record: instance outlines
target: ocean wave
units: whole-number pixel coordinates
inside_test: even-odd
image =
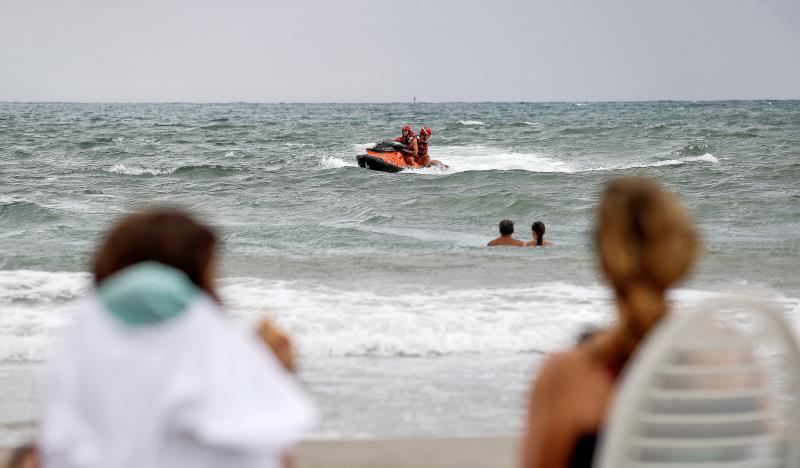
[[[96,147],[101,146],[114,142],[114,139],[105,137],[99,137],[94,139],[86,141],[82,141],[78,143],[78,147],[82,149],[88,149]]]
[[[60,217],[54,210],[36,203],[12,198],[10,199],[0,200],[0,220],[7,224],[6,228],[11,228],[15,223],[34,222],[47,222],[55,220]]]
[[[264,280],[255,278],[228,278],[220,281],[220,293],[231,317],[242,326],[250,328],[268,310],[269,315],[290,333],[302,356],[421,356],[482,353],[508,353],[545,351],[569,342],[583,323],[607,322],[610,299],[605,289],[598,287],[585,288],[559,283],[519,289],[482,289],[434,291],[396,290],[390,294],[366,290],[347,291],[319,285]],[[71,306],[75,301],[65,303],[62,299],[76,298],[88,293],[89,276],[84,273],[8,272],[0,283],[0,302],[5,310],[0,319],[0,361],[26,362],[42,360],[48,355],[59,333],[74,313]],[[549,314],[537,314],[533,311],[547,309]]]
[[[541,283],[529,287],[472,289],[398,288],[386,293],[379,285],[371,289],[368,280],[359,290],[343,290],[323,285],[239,277],[221,279],[219,289],[229,315],[242,327],[249,328],[266,313],[290,333],[302,356],[419,356],[548,352],[570,344],[584,327],[608,324],[613,318],[613,302],[608,289],[599,285],[583,286],[561,282]],[[5,311],[0,317],[0,361],[30,362],[44,359],[63,328],[74,314],[73,305],[90,290],[90,276],[86,273],[60,273],[21,271],[7,271],[0,274],[0,303]],[[720,293],[699,290],[681,289],[671,295],[678,310]],[[795,319],[800,311],[800,299],[777,296],[775,300]]]
[[[566,135],[591,135],[604,133],[615,130],[617,127],[568,127],[562,129],[558,131],[559,134]]]
[[[459,123],[465,126],[484,126],[485,124],[484,122],[476,120],[462,120],[457,123]]]
[[[692,143],[694,144],[689,144],[681,148],[674,152],[675,155],[680,156],[702,156],[708,153],[709,146],[704,143]]]
[[[169,168],[157,168],[120,164],[115,165],[101,168],[101,170],[106,172],[123,175],[150,175],[152,176],[170,174],[174,173],[178,169],[177,167]]]
[[[476,170],[523,170],[531,172],[558,173],[575,173],[612,171],[639,168],[650,168],[682,165],[692,163],[719,163],[719,159],[710,153],[694,156],[651,162],[646,162],[607,166],[588,167],[546,156],[528,153],[492,153],[491,154],[462,156],[454,154],[441,156],[444,163],[451,167],[444,172],[452,173]],[[431,168],[417,171],[431,173],[442,173],[441,169]]]
[[[675,159],[663,160],[652,162],[637,162],[626,164],[607,166],[602,166],[591,168],[584,168],[574,172],[597,172],[618,171],[632,169],[655,168],[659,167],[685,165],[691,163],[710,163],[715,164],[719,163],[719,159],[710,153],[707,153],[700,156],[691,156]]]
[[[320,166],[326,169],[336,169],[346,167],[359,167],[356,161],[355,155],[349,160],[337,157],[328,156],[324,157],[320,160]]]
[[[681,165],[694,162],[704,162],[716,164],[719,163],[719,159],[710,153],[707,153],[700,156],[691,156],[682,158],[658,161],[651,163],[632,164],[619,166],[614,166],[604,169],[598,169],[601,170],[614,170],[638,168],[657,167]]]
[[[71,300],[84,296],[88,292],[90,283],[90,275],[86,273],[64,272],[50,272],[30,270],[20,270],[6,271],[0,270],[0,303],[25,301],[46,304]]]
[[[225,175],[242,171],[238,168],[218,165],[194,165],[180,166],[168,168],[162,168],[138,166],[133,165],[129,166],[124,164],[118,164],[101,168],[102,171],[116,174],[138,176],[145,175],[149,176],[192,174]]]
[[[201,175],[222,176],[235,174],[243,171],[244,169],[240,167],[226,166],[211,164],[204,165],[190,165],[178,167],[173,173],[177,175]]]
[[[719,163],[719,159],[712,154],[708,153],[698,156],[686,157],[678,159],[663,161],[653,164],[656,166],[671,165],[682,164],[690,162],[702,162]]]
[[[253,125],[243,125],[228,123],[224,123],[227,121],[217,121],[216,123],[208,124],[196,128],[201,128],[205,131],[222,131],[234,129],[251,129],[256,127]]]
[[[578,168],[567,162],[548,156],[532,153],[511,152],[502,149],[477,145],[471,146],[441,146],[431,150],[431,157],[441,161],[450,167],[445,170],[433,167],[410,172],[417,172],[427,174],[455,173],[470,171],[503,170],[523,170],[531,172],[562,173],[576,172]]]
[[[188,125],[184,123],[177,122],[175,123],[154,123],[153,126],[156,127],[175,127],[179,128],[184,127],[182,128],[188,127]]]
[[[26,157],[34,155],[33,149],[26,147],[16,145],[11,147],[12,151],[12,156],[17,157]]]

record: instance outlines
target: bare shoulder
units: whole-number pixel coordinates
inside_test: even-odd
[[[573,377],[582,375],[580,369],[586,365],[586,358],[585,353],[578,348],[566,351],[558,352],[550,355],[543,364],[537,375],[535,385],[537,386],[541,385],[547,387],[559,387],[572,380]]]

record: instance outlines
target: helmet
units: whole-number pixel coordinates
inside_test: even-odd
[[[431,136],[432,132],[430,128],[431,127],[422,127],[419,132],[420,135]]]
[[[402,127],[401,132],[412,132],[412,126],[407,124]]]

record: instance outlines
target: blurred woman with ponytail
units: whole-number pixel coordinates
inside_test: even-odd
[[[618,316],[616,321],[609,329],[597,332],[570,350],[553,354],[547,358],[539,372],[530,395],[522,462],[523,468],[560,467],[590,467],[599,430],[614,394],[617,377],[642,341],[670,310],[665,297],[668,290],[686,275],[692,267],[699,248],[699,238],[687,213],[675,199],[654,181],[641,178],[629,178],[611,182],[603,195],[594,230],[594,241],[602,272],[613,290]]]

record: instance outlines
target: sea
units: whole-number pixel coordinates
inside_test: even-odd
[[[249,330],[260,317],[269,317],[290,334],[299,354],[300,378],[317,402],[323,417],[313,436],[327,438],[517,434],[524,421],[527,390],[544,355],[571,345],[583,330],[606,325],[614,319],[614,301],[598,270],[592,240],[599,195],[608,181],[624,176],[652,176],[676,194],[691,213],[703,237],[702,254],[692,275],[669,295],[677,311],[721,295],[743,294],[767,297],[785,313],[797,333],[800,326],[800,101],[732,101],[728,102],[313,104],[132,104],[0,103],[0,395],[0,446],[27,440],[35,430],[39,373],[74,314],[74,305],[91,292],[89,263],[104,234],[121,216],[151,206],[181,206],[214,228],[220,239],[218,282],[227,312],[238,327]],[[404,123],[433,128],[429,154],[450,167],[388,174],[357,167],[355,157],[371,144],[396,135]],[[503,218],[513,219],[518,239],[530,240],[530,223],[543,220],[552,248],[485,248]]]

